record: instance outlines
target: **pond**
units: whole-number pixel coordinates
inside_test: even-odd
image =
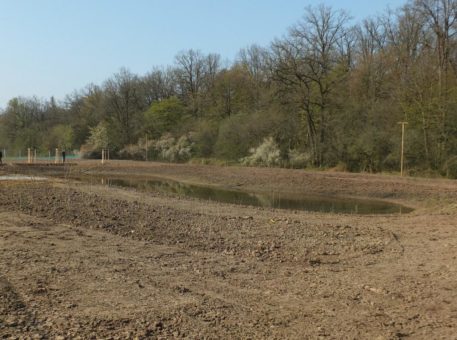
[[[144,191],[158,191],[205,200],[225,203],[282,209],[351,214],[401,214],[411,212],[413,209],[403,206],[397,204],[373,200],[367,200],[339,197],[334,197],[315,195],[309,195],[305,193],[298,195],[287,194],[275,192],[265,193],[255,193],[236,190],[232,190],[208,186],[187,184],[181,182],[158,178],[145,180],[135,179],[116,178],[84,177],[79,179],[81,180],[95,184],[102,184],[112,186],[125,187],[138,189]]]
[[[15,175],[1,175],[0,177],[0,181],[43,181],[48,179],[44,177],[32,176],[28,176],[17,174],[13,174]]]

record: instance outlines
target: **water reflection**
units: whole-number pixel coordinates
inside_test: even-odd
[[[159,179],[137,180],[139,179],[103,178],[86,177],[81,179],[93,183],[100,183],[104,185],[134,188],[145,191],[158,191],[207,200],[234,204],[296,210],[301,210],[322,212],[358,214],[378,214],[407,213],[412,211],[412,209],[399,205],[380,201],[310,195],[293,195],[279,194],[278,192],[264,193],[250,193],[242,191],[217,188],[205,186],[187,184],[175,181]]]
[[[1,175],[0,177],[0,181],[44,181],[48,179],[44,177],[34,176],[29,176],[17,174],[13,174],[15,175]]]

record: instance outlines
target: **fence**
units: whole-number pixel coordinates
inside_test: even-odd
[[[39,152],[33,149],[30,150],[30,153],[26,150],[13,153],[13,154],[9,153],[7,149],[0,149],[3,154],[3,162],[13,162],[36,163],[49,163],[62,162],[62,155],[59,151],[56,158],[56,151],[51,152],[49,150],[47,153]],[[65,161],[72,161],[81,159],[79,154],[71,153],[66,152],[65,157]]]

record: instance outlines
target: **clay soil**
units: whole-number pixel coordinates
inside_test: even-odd
[[[103,165],[87,161],[64,167],[7,165],[0,168],[0,175],[16,173],[57,176],[45,181],[0,181],[0,338],[69,339],[77,338],[146,339],[192,338],[205,339],[236,338],[307,339],[323,338],[334,339],[457,339],[457,181],[405,178],[389,175],[376,175],[277,169],[225,167],[113,161]],[[276,191],[360,197],[400,203],[415,209],[411,214],[373,215],[347,215],[248,207],[203,201],[156,192],[147,192],[78,182],[70,179],[81,175],[92,176],[98,180],[103,176],[124,176],[130,178],[147,178],[156,176],[188,182],[253,191]]]

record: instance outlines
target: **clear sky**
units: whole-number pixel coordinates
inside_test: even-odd
[[[8,100],[16,96],[37,96],[44,99],[54,95],[58,100],[90,83],[100,84],[123,66],[141,76],[156,66],[172,64],[177,52],[190,48],[199,49],[206,53],[211,52],[219,53],[223,59],[233,60],[240,48],[256,43],[265,46],[274,38],[282,36],[290,26],[299,20],[308,4],[314,6],[322,3],[336,9],[345,9],[357,21],[384,11],[388,7],[394,9],[403,5],[407,0],[0,0],[0,108],[5,108]]]

